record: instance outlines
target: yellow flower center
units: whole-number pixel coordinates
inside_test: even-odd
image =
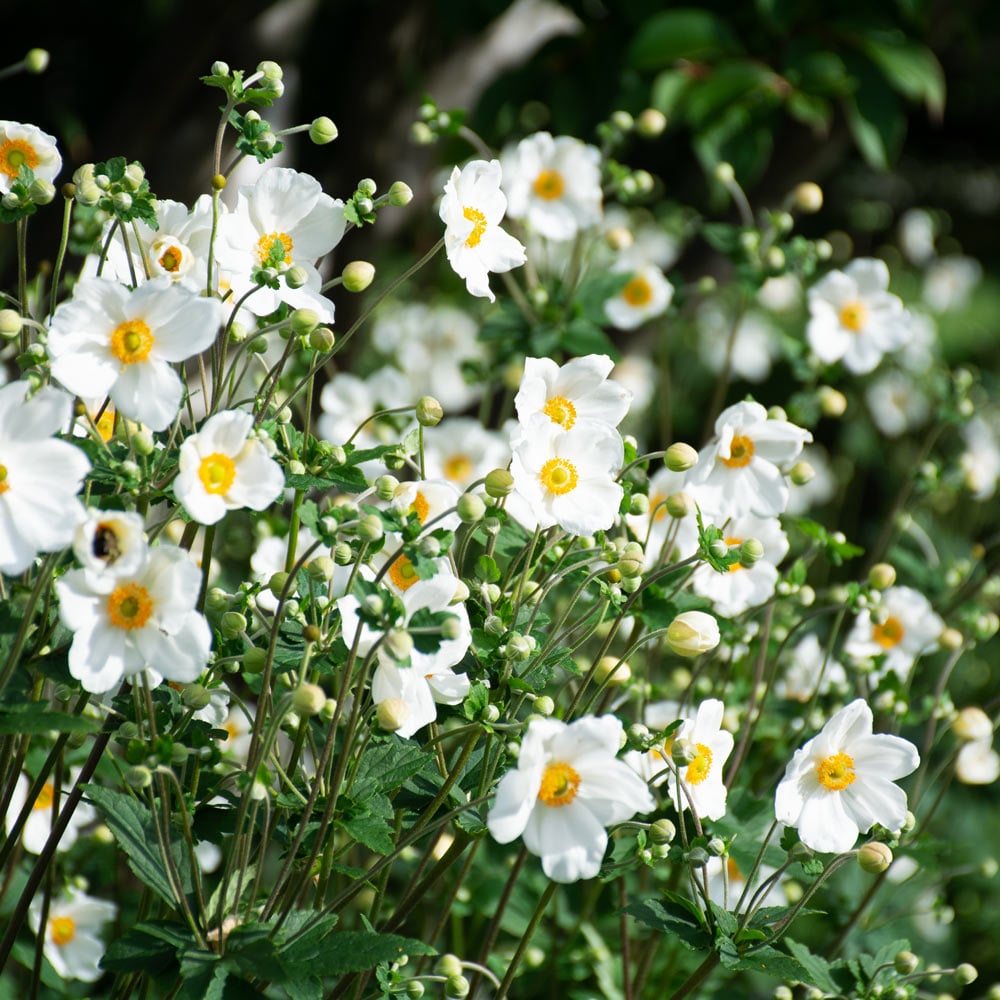
[[[825,758],[818,764],[816,769],[819,782],[826,788],[832,791],[840,791],[846,788],[856,780],[853,758],[843,751]]]
[[[666,506],[666,495],[661,493],[654,492],[649,497],[649,505],[653,521],[657,522],[669,515]]]
[[[697,753],[694,759],[686,768],[685,779],[689,784],[698,785],[705,781],[709,774],[712,766],[713,756],[711,748],[699,742],[696,746]]]
[[[642,276],[636,274],[625,286],[621,293],[623,298],[630,306],[638,308],[646,305],[652,300],[652,289],[650,283]]]
[[[867,309],[863,303],[859,301],[849,301],[842,306],[839,313],[839,319],[842,326],[854,333],[860,332],[864,327],[867,317]]]
[[[113,435],[114,431],[115,411],[114,407],[109,404],[104,409],[95,423],[96,430],[103,441],[108,443]]]
[[[426,498],[422,492],[418,490],[410,509],[410,512],[415,512],[420,523],[424,524],[427,519],[429,511],[429,504]]]
[[[487,228],[487,222],[484,213],[473,207],[466,205],[463,209],[464,218],[473,224],[473,227],[465,242],[466,247],[473,248],[479,244]]]
[[[32,806],[32,809],[38,811],[50,810],[53,805],[55,793],[53,783],[47,782],[38,794]]]
[[[889,616],[884,623],[875,626],[873,630],[873,640],[886,651],[901,643],[906,631],[899,619],[893,616]]]
[[[726,545],[730,548],[742,545],[743,539],[734,537],[725,537],[724,540]],[[730,564],[727,568],[730,573],[745,569],[745,567],[738,561]]]
[[[292,240],[288,234],[281,232],[272,232],[261,237],[257,246],[258,258],[262,266],[273,266],[277,263],[289,263],[293,245]]]
[[[542,411],[553,421],[567,430],[571,429],[576,421],[576,408],[570,400],[562,396],[556,396],[547,400]]]
[[[400,590],[405,591],[415,584],[419,578],[409,558],[400,554],[390,566],[389,575],[394,585]]]
[[[574,465],[566,460],[559,458],[553,458],[546,462],[539,473],[539,477],[544,487],[551,493],[557,495],[562,495],[575,489],[578,483],[578,474]]]
[[[164,251],[158,259],[158,263],[163,270],[172,274],[178,272],[183,262],[183,252],[177,245],[170,245]]]
[[[734,435],[730,444],[730,456],[721,460],[727,467],[734,468],[743,467],[749,464],[754,454],[754,445],[751,439],[743,435]]]
[[[155,342],[154,338],[147,324],[142,319],[132,319],[121,324],[111,333],[111,351],[123,364],[128,365],[145,361],[148,357]]]
[[[17,178],[22,165],[26,166],[33,170],[38,165],[40,158],[32,145],[23,139],[7,139],[0,147],[0,170],[10,178]]]
[[[576,796],[580,782],[580,776],[574,768],[565,762],[552,762],[545,768],[537,798],[546,805],[552,807],[562,807],[572,802]]]
[[[534,181],[533,188],[535,195],[545,200],[551,201],[562,197],[565,189],[565,183],[563,177],[558,171],[546,169],[540,172]]]
[[[0,464],[0,496],[11,488],[7,482],[8,471],[5,465]]]
[[[443,464],[443,468],[444,474],[447,479],[459,482],[463,482],[469,477],[472,472],[473,466],[472,462],[468,456],[464,454],[457,454],[447,458]]]
[[[153,602],[147,590],[141,585],[131,582],[117,587],[109,597],[107,607],[111,624],[119,628],[129,631],[144,627],[153,611]]]
[[[75,922],[71,917],[65,916],[54,917],[49,920],[49,927],[52,940],[55,945],[62,947],[71,942],[75,936],[76,930]]]
[[[743,874],[732,857],[731,856],[727,858],[727,874],[730,881],[744,881],[744,877]]]
[[[203,458],[199,466],[198,476],[206,492],[217,495],[225,495],[233,484],[236,474],[236,465],[229,456],[215,452]]]

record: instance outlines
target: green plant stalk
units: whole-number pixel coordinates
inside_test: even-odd
[[[505,975],[496,994],[496,1000],[505,1000],[520,963],[540,922],[549,903],[558,887],[557,883],[550,881],[543,892],[526,929],[519,942],[517,949],[511,959]]]

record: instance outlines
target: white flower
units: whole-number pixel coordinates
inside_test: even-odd
[[[520,141],[515,148],[504,155],[504,185],[509,201],[508,213],[513,218],[525,220],[530,228],[541,235],[557,241],[571,240],[580,230],[596,225],[601,220],[602,204],[599,149],[570,136],[553,137],[548,132],[539,132]]]
[[[654,264],[648,263],[635,266],[627,259],[617,263],[611,268],[612,272],[631,272],[631,277],[622,289],[605,303],[605,313],[612,324],[621,330],[634,330],[649,320],[661,315],[667,310],[673,300],[674,288],[660,269]]]
[[[425,480],[403,482],[396,488],[395,495],[388,506],[406,518],[410,513],[415,513],[421,525],[428,526],[428,530],[444,529],[455,530],[461,521],[454,509],[461,495],[460,491],[452,483],[442,480],[423,479]]]
[[[31,806],[31,810],[22,828],[22,844],[25,850],[36,855],[41,853],[50,835],[56,816],[55,809],[57,802],[55,784],[50,776],[38,793]],[[70,848],[77,840],[81,830],[96,819],[97,813],[93,806],[86,802],[80,801],[68,820],[68,824],[55,849],[61,852]],[[9,831],[26,803],[31,783],[29,775],[21,774],[18,778],[6,813],[5,827]],[[68,781],[63,781],[58,798],[60,809],[64,804],[67,793],[75,783],[80,771],[78,767],[70,769]]]
[[[778,821],[796,828],[801,841],[817,852],[842,853],[853,848],[859,834],[866,832],[877,823],[892,831],[898,831],[906,820],[907,796],[893,782],[911,773],[919,764],[919,753],[910,741],[888,734],[873,734],[873,713],[863,700],[857,699],[831,717],[820,733],[795,752],[776,791],[775,811]]]
[[[884,354],[903,346],[908,336],[909,318],[900,299],[888,292],[889,272],[885,262],[874,258],[859,258],[848,264],[844,270],[830,272],[811,288],[808,295],[810,315],[807,331],[809,345],[819,360],[827,364],[842,361],[847,370],[855,374],[864,374],[873,370]]]
[[[931,407],[930,401],[915,379],[901,371],[889,371],[872,381],[865,390],[865,397],[874,422],[881,433],[887,437],[897,437],[909,430],[919,427],[927,421]]]
[[[151,670],[158,684],[160,678],[184,682],[196,681],[208,663],[212,634],[203,616],[195,610],[202,574],[184,550],[170,546],[153,547],[139,569],[132,576],[96,578],[86,570],[72,570],[56,581],[61,621],[75,633],[69,653],[69,671],[87,691],[98,693],[112,690],[122,679],[145,669]]]
[[[7,194],[17,179],[22,166],[30,167],[36,179],[53,181],[61,169],[62,161],[54,137],[32,125],[0,119],[0,194]]]
[[[213,343],[221,326],[223,306],[218,300],[206,298],[176,285],[166,276],[147,282],[133,292],[119,284],[96,278],[82,279],[74,288],[72,299],[56,308],[48,340],[53,376],[69,390],[81,396],[110,395],[119,413],[156,431],[166,428],[176,416],[183,396],[183,384],[171,365],[199,354]]]
[[[780,356],[780,334],[770,319],[758,310],[750,310],[738,318],[710,299],[698,312],[697,319],[699,357],[710,371],[718,373],[728,366],[729,379],[739,378],[755,383],[763,382],[770,374],[773,362]]]
[[[623,737],[622,725],[615,716],[585,717],[568,724],[552,719],[532,719],[522,741],[516,767],[502,777],[486,822],[491,834],[499,843],[509,843],[521,835],[528,850],[542,859],[543,872],[556,882],[569,883],[598,875],[608,841],[606,827],[629,820],[633,815],[652,811],[656,805],[645,782],[622,761],[615,759]]]
[[[425,471],[428,478],[446,480],[460,489],[465,489],[494,469],[507,467],[511,454],[507,438],[498,432],[486,429],[477,419],[469,417],[444,418],[437,426],[424,429],[424,453]]]
[[[723,703],[717,699],[708,699],[700,704],[694,719],[686,718],[674,735],[674,741],[685,741],[693,746],[696,755],[690,764],[677,767],[681,786],[678,792],[678,778],[671,774],[665,784],[675,808],[679,811],[693,807],[699,817],[716,820],[725,815],[727,792],[724,782],[723,767],[733,749],[734,741],[732,734],[721,728],[725,711]]]
[[[995,494],[1000,473],[1000,437],[989,423],[980,416],[976,415],[971,418],[961,431],[965,448],[959,460],[966,487],[970,490],[972,497],[977,500],[988,500]]]
[[[692,494],[703,510],[719,521],[749,513],[765,518],[781,514],[788,503],[789,487],[779,467],[791,464],[801,452],[803,444],[812,440],[810,432],[785,420],[768,419],[767,412],[759,403],[748,401],[734,404],[722,411],[715,423],[715,439],[701,450],[697,463],[687,475]]]
[[[105,973],[99,964],[106,948],[100,938],[105,926],[116,918],[118,909],[115,904],[92,897],[70,885],[63,895],[52,896],[48,910],[43,949],[45,957],[62,979],[74,979],[86,982],[96,982]],[[40,897],[33,900],[29,908],[29,924],[37,935],[41,919],[42,901]]]
[[[810,633],[799,641],[791,653],[791,662],[775,683],[775,693],[782,698],[807,703],[817,694],[826,694],[832,690],[846,691],[848,687],[847,677],[842,665],[827,654],[815,633]]]
[[[588,422],[565,432],[546,415],[534,417],[531,425],[521,428],[523,436],[514,447],[510,470],[514,481],[514,490],[523,499],[531,515],[542,529],[557,524],[569,533],[579,536],[611,528],[618,515],[624,489],[613,479],[623,462],[623,442],[613,427]]]
[[[929,264],[924,274],[923,298],[934,312],[941,313],[961,309],[967,304],[973,291],[982,278],[982,268],[979,262],[973,258],[960,255],[948,255],[936,259]]]
[[[472,160],[460,169],[456,165],[445,187],[438,214],[445,225],[445,247],[449,263],[457,275],[465,280],[467,290],[472,295],[495,301],[488,279],[489,272],[503,273],[523,264],[526,260],[524,247],[499,226],[507,209],[507,200],[500,188],[501,168],[499,161]]]
[[[939,637],[945,626],[925,596],[915,589],[904,586],[890,587],[882,593],[877,624],[870,610],[858,615],[845,642],[844,653],[856,659],[866,659],[882,655],[885,657],[879,678],[890,670],[905,682],[917,657],[937,649]]]
[[[132,512],[111,510],[105,511],[87,508],[85,518],[75,529],[73,540],[73,551],[84,570],[99,578],[105,576],[128,576],[136,573],[147,556],[147,546],[142,515]]]
[[[71,543],[76,523],[83,517],[83,508],[76,495],[91,465],[85,454],[73,445],[52,437],[61,429],[69,429],[73,403],[67,394],[45,386],[28,399],[29,383],[16,381],[0,387],[0,574],[15,575],[27,569],[38,553],[62,550]]]
[[[189,436],[181,446],[179,454],[179,474],[173,486],[176,496],[194,520],[202,524],[215,524],[230,510],[245,508],[259,511],[265,509],[283,494],[284,478],[280,465],[270,458],[264,444],[256,438],[247,438],[253,426],[253,415],[243,411],[223,411],[209,418],[196,434]]]
[[[244,306],[258,316],[269,316],[284,302],[293,309],[304,308],[314,309],[325,323],[334,321],[333,303],[321,294],[322,278],[314,263],[338,245],[346,226],[342,202],[324,193],[319,182],[311,176],[289,168],[273,167],[260,175],[255,184],[241,187],[234,209],[219,220],[219,240],[217,250],[220,264],[229,274],[235,301],[248,294]],[[252,276],[255,268],[271,268],[281,274],[294,266],[301,268],[308,279],[300,288],[292,288],[279,278],[280,286],[276,289],[256,284]]]
[[[955,775],[962,784],[977,785],[993,784],[1000,776],[1000,757],[993,748],[991,738],[967,742],[960,749],[955,762]]]
[[[617,426],[628,411],[632,395],[621,384],[607,378],[615,364],[607,355],[589,355],[572,359],[561,367],[549,358],[526,358],[522,377],[514,402],[521,429],[527,428],[539,414],[543,414],[556,427],[569,431],[578,425],[593,424],[612,428]]]

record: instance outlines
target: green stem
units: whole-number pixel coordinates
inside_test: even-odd
[[[555,882],[550,881],[540,898],[538,903],[526,929],[521,937],[516,951],[511,959],[505,975],[495,995],[495,1000],[505,1000],[507,994],[524,954],[529,946],[534,933],[543,916],[546,909],[558,886]]]

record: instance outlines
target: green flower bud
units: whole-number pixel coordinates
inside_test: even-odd
[[[277,62],[270,60],[264,60],[259,63],[256,70],[263,75],[264,79],[270,82],[280,81],[283,76],[283,71],[281,66]]]
[[[7,339],[13,339],[19,335],[22,325],[22,320],[20,315],[15,309],[5,308],[0,311],[0,337]]]
[[[384,603],[382,597],[377,594],[369,594],[364,599],[362,603],[362,608],[369,614],[378,617],[382,615],[384,611]]]
[[[724,839],[717,837],[712,837],[707,844],[707,849],[711,855],[718,857],[722,857],[726,855],[728,849]]]
[[[884,843],[877,841],[870,841],[862,846],[857,853],[857,860],[862,870],[869,874],[879,874],[889,868],[893,860],[892,850]]]
[[[342,272],[343,285],[346,290],[353,293],[358,293],[366,289],[371,285],[376,273],[373,265],[367,261],[357,260],[347,264]]]
[[[794,995],[792,991],[788,986],[782,984],[774,988],[772,995],[773,1000],[793,1000]]]
[[[391,186],[388,193],[388,200],[389,204],[395,207],[402,207],[410,203],[413,197],[413,192],[409,185],[402,181],[395,181]]]
[[[470,982],[463,976],[451,976],[446,980],[444,991],[445,997],[460,1000],[468,996],[470,988]]]
[[[425,122],[419,121],[412,124],[411,129],[411,138],[413,142],[419,145],[429,145],[435,141],[435,136],[431,128]]]
[[[671,749],[671,760],[679,767],[683,767],[689,765],[697,758],[698,752],[697,746],[688,739],[675,739],[672,744]]]
[[[314,350],[320,353],[326,353],[332,350],[335,345],[336,340],[334,332],[328,327],[324,326],[318,326],[310,333],[308,338],[309,346]]]
[[[229,64],[221,60],[217,60],[211,65],[210,73],[212,76],[225,77],[229,77],[231,70]]]
[[[286,468],[289,475],[298,476],[305,475],[307,470],[304,464],[300,460],[292,459],[288,461]],[[290,421],[280,421],[286,423]]]
[[[373,542],[380,540],[383,536],[384,530],[381,519],[376,515],[372,514],[364,517],[359,523],[357,529],[358,536],[364,541]]]
[[[380,702],[376,708],[376,720],[380,728],[388,732],[394,732],[403,726],[411,713],[409,708],[404,700],[392,698]]]
[[[112,203],[115,210],[119,212],[126,212],[131,209],[133,202],[132,196],[128,192],[122,191],[117,191],[112,198]]]
[[[293,710],[303,717],[311,717],[320,713],[324,707],[327,699],[326,694],[319,685],[306,683],[299,686],[292,694],[292,704]]]
[[[667,449],[664,460],[667,468],[672,471],[677,472],[687,471],[695,465],[698,459],[698,453],[693,447],[683,442],[676,442]]]
[[[429,427],[436,426],[441,420],[443,416],[443,409],[439,401],[435,398],[431,396],[423,396],[418,402],[416,406],[416,419],[422,426]]]
[[[647,108],[636,117],[636,131],[643,138],[655,138],[662,134],[667,125],[667,117],[661,112],[654,108]]]
[[[309,578],[315,582],[320,583],[328,582],[333,577],[336,570],[336,565],[333,559],[329,556],[322,555],[313,558],[306,567]]]
[[[746,568],[751,567],[763,557],[764,553],[763,545],[758,539],[752,538],[747,538],[741,543],[739,552],[740,558],[740,565]]]
[[[273,573],[268,582],[267,588],[274,597],[280,599],[283,591],[289,579],[289,574],[284,571]]]
[[[444,639],[451,641],[459,638],[462,632],[462,627],[458,617],[452,616],[443,621],[441,627],[441,634]]]
[[[919,964],[919,957],[912,952],[903,950],[897,953],[893,961],[893,965],[896,972],[901,975],[908,975],[914,972]]]
[[[667,629],[666,640],[672,651],[679,656],[694,657],[709,651],[719,644],[720,636],[718,623],[712,615],[702,611],[687,611],[676,616]]]
[[[634,118],[629,112],[622,110],[615,110],[610,117],[610,122],[618,129],[623,132],[627,132],[631,131],[635,124]]]
[[[710,859],[710,855],[704,848],[698,847],[694,847],[688,852],[686,860],[689,866],[693,869],[699,869],[704,867]]]
[[[385,643],[385,648],[394,659],[398,661],[407,660],[413,651],[414,643],[412,636],[403,629],[392,629],[386,634]]]
[[[139,189],[145,179],[145,171],[141,163],[134,161],[127,165],[124,172],[124,182],[130,191],[135,191]]]
[[[534,709],[537,714],[547,717],[552,715],[555,710],[555,702],[550,696],[544,695],[535,699],[534,705]]]
[[[949,627],[942,630],[937,640],[943,649],[953,651],[960,649],[965,644],[965,639],[960,631],[952,627]]]
[[[962,963],[955,969],[955,977],[959,984],[964,986],[973,983],[978,977],[978,971],[974,966],[969,963]]]
[[[622,660],[616,656],[604,656],[598,662],[595,669],[595,678],[600,683],[606,683],[610,685],[621,685],[627,683],[631,678],[631,668],[627,661]]]
[[[843,415],[847,408],[847,399],[840,391],[828,386],[821,386],[817,391],[820,408],[823,414],[828,417],[837,418]]]
[[[812,481],[815,475],[815,468],[808,462],[804,461],[800,461],[795,463],[789,471],[789,477],[792,483],[796,486],[803,486]]]
[[[207,592],[205,609],[209,614],[216,615],[220,614],[228,609],[231,601],[230,595],[223,588],[213,587]]]
[[[255,647],[250,647],[243,655],[243,668],[246,673],[251,674],[258,674],[264,671],[267,659],[267,651],[261,648]]]
[[[874,589],[880,591],[885,590],[893,586],[896,580],[896,572],[893,566],[887,563],[882,562],[874,565],[869,572],[868,581],[869,585]]]
[[[348,565],[354,560],[354,551],[348,543],[341,542],[334,546],[332,551],[334,560],[336,564],[341,566]]]
[[[50,56],[47,50],[40,48],[32,48],[26,55],[24,59],[24,67],[26,72],[32,75],[37,75],[43,73],[49,64]]]
[[[284,272],[284,280],[287,287],[294,290],[305,286],[309,280],[309,274],[303,266],[299,265],[293,265]]]
[[[721,162],[716,165],[714,172],[715,178],[720,182],[727,185],[733,183],[735,179],[735,172],[733,166],[727,162]]]
[[[649,497],[641,493],[633,493],[629,499],[629,514],[643,516],[648,514],[650,509]]]
[[[508,496],[513,489],[514,482],[513,477],[507,469],[494,469],[486,475],[484,485],[485,491],[491,498],[498,499]]]
[[[310,624],[303,627],[302,633],[303,635],[303,639],[307,642],[314,643],[319,641],[322,635],[320,628],[314,624]]]
[[[432,536],[426,536],[419,541],[418,546],[419,553],[428,558],[437,558],[441,552],[441,544],[439,540]]]
[[[208,689],[201,684],[193,683],[184,686],[181,692],[181,702],[185,707],[196,711],[207,707],[211,699],[211,695]]]
[[[221,191],[227,186],[227,178],[222,174],[215,174],[211,179],[211,185],[214,191]]]
[[[241,635],[247,629],[247,619],[243,614],[237,611],[227,611],[222,616],[220,624],[220,630],[224,637],[232,639]]]
[[[151,771],[147,766],[137,765],[128,768],[125,773],[125,782],[132,788],[137,790],[147,788],[152,784],[153,776]]]
[[[484,502],[480,496],[470,493],[464,493],[457,502],[457,513],[462,522],[468,524],[475,524],[484,517],[486,508]]]
[[[56,194],[56,188],[51,182],[42,178],[35,178],[29,188],[29,197],[32,203],[36,205],[46,205],[52,202]]]
[[[399,480],[395,477],[391,475],[382,475],[377,478],[373,484],[378,498],[384,502],[388,502],[393,500],[400,485]]]
[[[424,996],[425,990],[423,983],[415,979],[410,979],[406,985],[406,994],[409,1000],[420,1000]]]
[[[460,958],[454,954],[446,953],[440,957],[435,965],[434,970],[437,975],[443,976],[448,978],[462,975],[463,967]]]
[[[792,193],[792,200],[796,209],[803,214],[814,214],[822,208],[823,202],[823,192],[819,185],[812,182],[802,182],[795,187]]]
[[[667,845],[673,842],[676,835],[676,828],[673,822],[666,818],[662,818],[654,822],[651,826],[649,832],[649,836],[652,843],[660,845]]]
[[[339,133],[336,125],[328,116],[320,116],[313,120],[309,129],[309,137],[312,142],[317,145],[324,145],[333,141],[337,138]]]

